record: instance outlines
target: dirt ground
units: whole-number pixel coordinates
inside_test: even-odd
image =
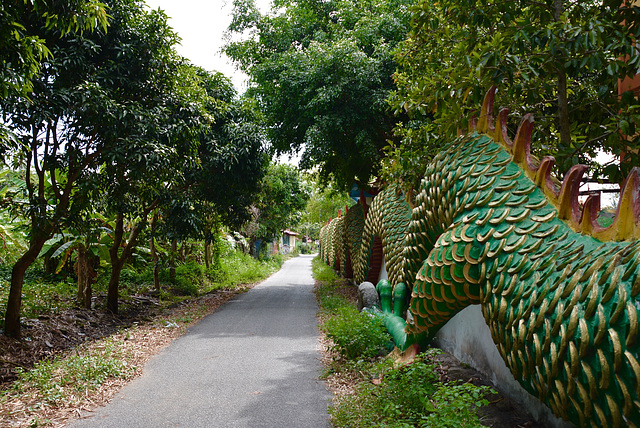
[[[22,319],[22,340],[15,340],[0,334],[0,389],[4,389],[17,377],[16,368],[20,367],[26,370],[32,368],[37,361],[60,355],[84,342],[96,340],[110,335],[123,328],[139,323],[151,320],[153,316],[157,315],[160,306],[157,298],[150,296],[135,296],[123,304],[119,315],[113,315],[102,309],[91,310],[75,308],[68,309],[56,314],[43,315],[36,319]],[[96,308],[104,307],[103,297],[97,297]]]

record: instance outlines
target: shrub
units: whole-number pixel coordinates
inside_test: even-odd
[[[203,278],[205,271],[204,267],[195,261],[191,260],[183,265],[176,266],[176,276],[175,287],[178,292],[185,295],[197,295],[200,287],[203,283]]]
[[[478,407],[489,403],[481,397],[487,392],[488,387],[478,387],[471,384],[457,384],[449,385],[438,382],[438,374],[429,354],[421,354],[413,363],[395,368],[389,368],[389,362],[378,364],[378,370],[383,367],[382,377],[377,384],[370,381],[359,383],[355,394],[340,398],[330,410],[333,426],[349,428],[390,427],[473,428],[482,426],[476,412]]]
[[[314,246],[310,243],[300,243],[298,247],[299,249],[299,253],[302,254],[312,254],[314,251]]]
[[[381,354],[386,350],[390,350],[391,337],[387,332],[381,317],[366,312],[360,313],[352,306],[339,308],[336,315],[328,319],[322,327],[326,334],[334,343],[334,349],[347,359],[371,358]]]
[[[478,428],[482,427],[477,412],[478,408],[490,404],[484,397],[490,389],[489,387],[480,387],[467,383],[462,383],[446,385],[440,383],[436,392],[425,404],[425,409],[430,412],[425,421],[420,425],[423,427],[431,427],[454,428],[462,427],[467,428]]]

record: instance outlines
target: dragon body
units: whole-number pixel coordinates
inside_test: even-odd
[[[529,154],[532,119],[525,116],[513,142],[508,138],[505,125],[506,111],[501,112],[494,127],[492,117],[493,91],[488,93],[475,131],[449,144],[427,168],[412,209],[400,189],[391,185],[373,200],[359,237],[344,232],[350,214],[330,222],[333,241],[322,240],[322,248],[343,246],[342,261],[353,265],[353,279],[358,283],[378,275],[371,265],[376,242],[381,244],[391,287],[400,290],[407,284],[412,290],[408,314],[388,313],[389,326],[401,324],[402,328],[393,334],[397,346],[403,351],[413,345],[424,346],[447,321],[468,305],[479,304],[495,345],[516,380],[557,415],[580,426],[640,426],[640,343],[637,338],[640,284],[640,169],[634,169],[623,185],[619,207],[612,225],[605,229],[596,222],[600,196],[590,196],[582,209],[578,203],[578,190],[585,166],[572,167],[561,184],[551,177],[552,157],[539,161]],[[326,250],[322,251],[326,261],[335,263]]]

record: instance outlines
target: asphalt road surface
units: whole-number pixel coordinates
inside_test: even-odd
[[[318,377],[321,371],[317,341],[316,315],[317,305],[312,291],[311,256],[303,255],[286,262],[280,271],[246,293],[239,295],[200,322],[147,363],[141,376],[122,389],[109,404],[67,425],[72,428],[99,427],[112,428],[157,427],[279,427],[329,427],[327,407],[331,397]]]

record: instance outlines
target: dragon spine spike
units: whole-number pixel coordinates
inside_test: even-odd
[[[515,163],[524,167],[524,170],[535,174],[535,166],[536,162],[531,158],[530,150],[531,144],[531,138],[534,120],[532,114],[527,114],[522,119],[519,126],[514,140],[511,144],[510,149]]]
[[[564,178],[561,188],[557,194],[558,202],[558,217],[561,219],[568,220],[575,230],[580,223],[581,211],[578,199],[580,185],[584,174],[589,168],[585,165],[574,165],[567,173]]]
[[[472,133],[477,130],[478,126],[478,120],[475,116],[475,113],[473,113],[471,119],[470,117],[468,127],[469,133]],[[460,136],[464,135],[459,128],[458,132],[458,136]]]
[[[552,190],[555,186],[551,174],[552,169],[555,163],[555,159],[551,156],[547,156],[542,159],[537,170],[533,181],[535,182],[536,186],[544,190],[547,189]],[[555,198],[555,191],[553,194]]]
[[[613,223],[606,229],[594,232],[594,236],[599,239],[604,240],[612,240],[619,241],[627,239],[640,239],[640,168],[634,167],[622,185],[620,198]]]
[[[476,128],[479,133],[489,133],[494,131],[493,116],[493,107],[494,103],[495,95],[497,88],[496,86],[492,86],[487,92],[484,98],[482,108],[479,117],[477,121]]]
[[[600,193],[593,193],[588,196],[584,204],[582,212],[582,217],[580,220],[580,230],[583,235],[594,235],[599,230],[603,229],[596,221],[600,209],[601,199]]]
[[[507,121],[509,110],[508,108],[502,108],[499,112],[495,126],[493,134],[493,139],[498,143],[505,145],[506,141],[509,141],[507,127]]]

